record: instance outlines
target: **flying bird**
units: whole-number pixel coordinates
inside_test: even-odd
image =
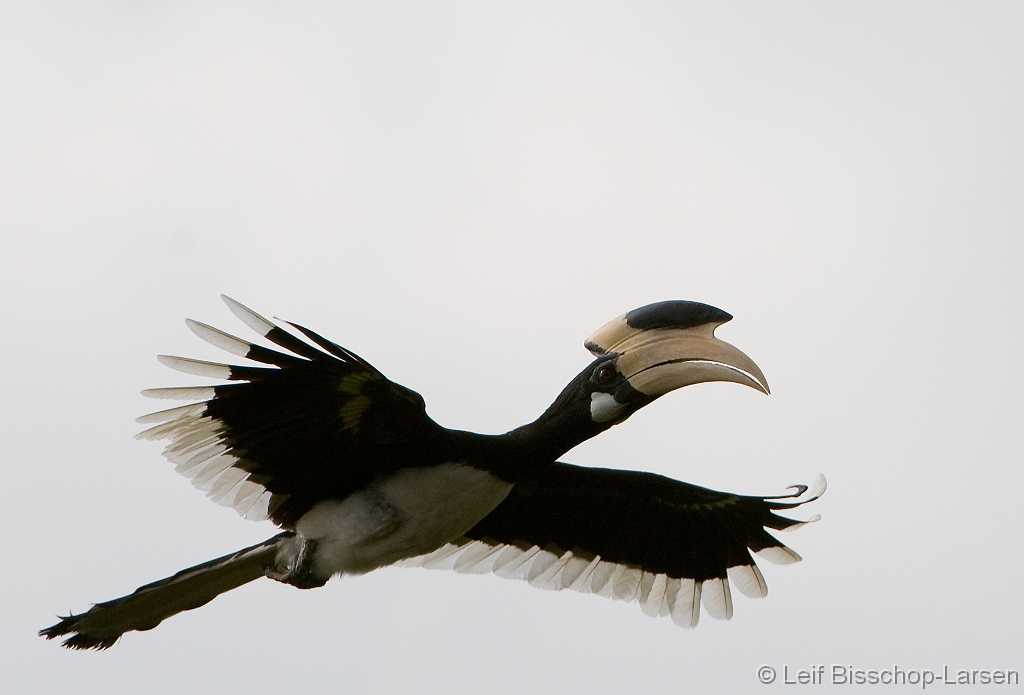
[[[169,441],[163,454],[208,497],[251,520],[270,520],[283,530],[267,541],[191,568],[73,616],[39,632],[48,639],[67,636],[62,645],[75,649],[108,649],[127,631],[152,629],[169,616],[204,605],[218,595],[264,576],[303,589],[323,586],[333,575],[361,574],[395,563],[522,579],[539,588],[575,590],[638,603],[648,616],[669,616],[682,627],[696,626],[702,606],[714,618],[729,619],[733,609],[729,580],[746,596],[765,597],[768,587],[750,552],[781,565],[801,559],[766,530],[789,530],[807,523],[775,514],[818,498],[824,491],[824,478],[776,497],[752,497],[719,492],[645,472],[583,467],[557,461],[568,450],[617,424],[666,393],[693,383],[731,381],[770,393],[764,375],[749,357],[713,334],[731,315],[715,307],[691,301],[663,301],[633,310],[604,325],[584,343],[595,358],[534,422],[497,436],[442,428],[427,415],[421,395],[390,380],[360,356],[295,323],[270,321],[228,297],[222,297],[235,316],[277,349],[268,348],[189,319],[186,325],[203,340],[256,364],[241,366],[167,356],[157,358],[172,369],[229,383],[146,390],[146,396],[195,402],[143,416],[138,421],[152,426],[137,438]]]

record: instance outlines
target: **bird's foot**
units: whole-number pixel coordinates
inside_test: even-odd
[[[313,558],[317,544],[316,540],[305,539],[297,537],[293,540],[297,546],[297,551],[292,544],[279,553],[273,565],[264,569],[265,576],[280,582],[292,585],[301,589],[308,589],[320,587],[327,583],[327,578],[323,578],[313,571]]]

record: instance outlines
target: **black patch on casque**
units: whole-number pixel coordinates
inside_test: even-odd
[[[689,328],[710,323],[721,324],[733,319],[732,315],[718,308],[698,302],[683,300],[669,300],[650,304],[628,312],[624,318],[630,327],[640,330],[647,330],[659,328]]]

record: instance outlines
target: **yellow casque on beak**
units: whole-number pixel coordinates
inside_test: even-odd
[[[586,341],[586,347],[597,355],[617,353],[616,367],[634,389],[646,395],[656,397],[685,386],[702,382],[729,381],[752,387],[766,394],[770,393],[766,379],[755,363],[740,350],[714,336],[715,329],[733,317],[714,307],[693,302],[662,302],[627,313],[602,327]]]

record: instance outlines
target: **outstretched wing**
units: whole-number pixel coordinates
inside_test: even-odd
[[[461,538],[428,555],[403,562],[407,566],[451,569],[464,573],[494,573],[505,578],[525,579],[533,586],[557,590],[565,588],[640,603],[647,616],[670,616],[682,627],[696,626],[702,604],[713,617],[726,620],[733,614],[729,579],[745,596],[764,597],[768,588],[749,551],[775,563],[788,564],[802,559],[765,530],[790,530],[806,523],[779,516],[773,512],[796,507],[818,498],[825,490],[825,479],[819,475],[812,490],[798,485],[794,494],[766,498],[743,496],[711,490],[649,473],[581,467],[560,463],[517,485],[499,506]]]
[[[159,423],[136,436],[141,439],[170,440],[163,454],[214,501],[232,507],[248,519],[271,519],[278,525],[289,529],[304,512],[323,499],[342,499],[387,471],[415,465],[416,443],[437,426],[427,415],[420,395],[392,382],[359,356],[296,324],[289,324],[310,342],[304,341],[229,298],[223,297],[232,312],[253,330],[288,353],[253,344],[196,321],[187,321],[189,328],[206,342],[265,366],[238,366],[165,356],[158,358],[167,366],[186,373],[240,383],[195,387],[152,389],[142,392],[149,397],[202,401],[140,417],[140,423]]]

